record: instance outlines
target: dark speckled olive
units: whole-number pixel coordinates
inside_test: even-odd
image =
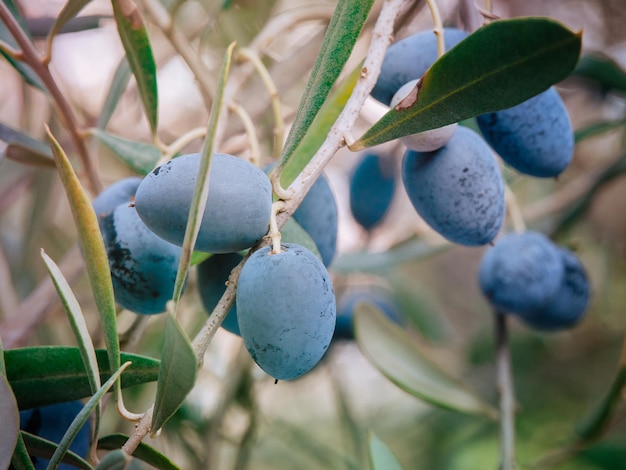
[[[479,285],[484,295],[497,309],[522,316],[532,314],[546,305],[559,289],[563,281],[564,269],[562,257],[557,248],[546,236],[540,233],[530,231],[522,233],[510,233],[497,240],[496,244],[485,252],[479,267]]]
[[[245,160],[225,154],[215,153],[213,157],[211,168],[208,199],[195,248],[199,251],[222,253],[239,251],[250,247],[259,241],[268,231],[272,203],[270,182],[266,175],[259,169]],[[200,161],[200,154],[190,154],[173,159],[158,167],[144,178],[137,190],[135,202],[138,214],[146,225],[155,233],[166,240],[182,246]]]
[[[285,243],[280,253],[274,254],[269,246],[257,250],[246,262],[240,275],[236,297],[236,304],[240,331],[246,347],[253,359],[263,370],[276,379],[285,380],[295,379],[309,371],[321,360],[331,341],[336,321],[335,297],[329,274],[322,262],[309,250],[298,245]]]
[[[393,199],[396,185],[395,172],[391,166],[385,162],[385,158],[377,154],[365,154],[355,168],[350,179],[350,209],[356,221],[366,230],[370,230],[382,220],[390,206]]]
[[[131,203],[134,199],[136,191],[143,178],[137,177],[129,177],[118,181],[112,184],[105,189],[94,199],[93,204],[100,226],[106,216],[113,212],[117,206],[123,203]]]
[[[522,319],[531,327],[542,330],[559,330],[573,327],[580,321],[584,314],[590,299],[590,290],[589,281],[584,266],[573,252],[564,248],[558,248],[564,268],[564,275],[558,289],[548,302],[541,308],[531,313],[522,315]]]
[[[437,60],[437,38],[431,29],[413,35],[393,43],[386,52],[379,77],[371,93],[373,97],[385,104],[389,105],[394,94],[406,83],[412,80],[421,78],[432,64]],[[465,32],[455,28],[444,28],[445,50],[449,50],[469,35]]]
[[[197,270],[197,284],[202,303],[207,313],[211,314],[213,310],[218,303],[226,288],[226,283],[232,270],[244,257],[238,253],[228,253],[226,254],[215,254],[198,265]],[[222,323],[222,327],[233,334],[240,335],[236,307],[234,304]]]
[[[483,245],[492,241],[498,233],[503,222],[505,213],[504,186],[500,170],[490,148],[477,133],[460,125],[451,140],[443,147],[434,152],[421,153],[409,151],[404,156],[402,172],[404,186],[413,205],[422,218],[436,231],[449,240],[462,245],[473,246]]]
[[[160,238],[147,228],[137,214],[136,209],[125,203],[119,205],[103,222],[102,230],[110,266],[116,302],[123,307],[138,314],[154,314],[164,312],[168,301],[172,295],[181,252],[181,248]]]
[[[477,122],[486,140],[508,165],[525,174],[537,177],[556,177],[569,165],[573,155],[574,141],[570,120],[563,102],[555,88],[551,87],[546,91],[514,107],[496,112],[478,116]]]
[[[20,429],[29,433],[50,441],[59,444],[73,421],[82,409],[84,405],[79,401],[71,401],[20,411]],[[83,458],[87,458],[91,441],[90,425],[88,421],[80,429],[68,449]],[[43,470],[47,468],[50,459],[42,457],[31,457],[36,470]],[[62,470],[73,470],[78,468],[70,464],[62,463],[55,469]]]
[[[389,319],[398,324],[403,324],[404,320],[399,309],[390,293],[383,289],[370,286],[367,289],[362,287],[352,289],[346,292],[340,299],[337,306],[337,318],[333,341],[343,339],[350,340],[354,340],[354,329],[353,325],[354,313],[356,306],[361,303],[370,304],[381,310]]]

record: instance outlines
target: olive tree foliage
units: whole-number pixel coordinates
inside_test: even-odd
[[[432,468],[510,468],[529,463],[592,469],[604,462],[623,462],[626,449],[610,440],[625,433],[618,419],[626,368],[619,349],[624,331],[617,314],[623,277],[623,218],[610,191],[625,170],[623,145],[625,72],[611,57],[586,48],[586,33],[547,11],[521,12],[517,2],[339,0],[335,2],[144,0],[42,2],[3,0],[0,4],[0,97],[0,423],[0,468],[31,469],[71,465],[86,469],[131,468]],[[545,317],[527,325],[479,292],[479,258],[506,233],[535,231],[560,246],[566,262],[553,289],[580,313],[566,331],[545,331]],[[487,120],[547,92],[565,97],[558,135],[539,108],[532,124],[561,150],[572,144],[555,178],[520,171],[488,137]],[[419,34],[409,51],[426,64],[391,107],[387,101],[398,89],[380,90],[384,75],[418,61],[386,53]],[[252,239],[229,241],[213,254],[194,249],[199,241],[241,228],[255,217]],[[194,153],[194,172],[185,168],[185,182],[158,190],[178,157]],[[153,222],[177,233],[172,245],[145,228],[141,208],[149,206]],[[212,286],[210,269],[197,276],[198,264],[233,252],[232,265],[220,267]],[[283,251],[290,262],[265,276],[263,254]],[[359,183],[348,181],[366,153],[380,157]],[[124,296],[139,304],[156,282],[162,287],[145,310],[125,305]],[[71,418],[44,421],[58,404],[74,404]],[[335,195],[314,201],[315,185],[328,178]],[[227,330],[219,326],[238,310],[248,316]],[[121,181],[123,211],[106,190]],[[237,300],[239,276],[251,256],[243,296]],[[221,174],[222,153],[241,158],[231,168]],[[599,103],[613,114],[580,119]],[[367,224],[361,227],[349,210],[360,203]],[[151,238],[156,236],[160,248],[134,256]],[[489,219],[474,237],[471,226],[487,212]],[[550,310],[564,311],[563,303],[550,296]],[[213,290],[208,297],[197,290],[206,284]],[[256,333],[274,342],[259,346]],[[250,207],[254,214],[232,225]],[[351,183],[362,196],[350,199]],[[588,101],[569,100],[574,91]],[[216,202],[233,187],[242,188]]]

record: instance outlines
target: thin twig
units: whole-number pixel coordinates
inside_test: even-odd
[[[89,183],[90,188],[93,194],[98,194],[102,189],[102,183],[100,179],[96,162],[89,153],[81,130],[77,122],[75,114],[52,76],[48,67],[43,64],[42,58],[26,34],[13,16],[4,2],[0,2],[0,19],[6,26],[20,48],[25,63],[29,65],[42,82],[51,96],[61,120],[69,133],[78,153]]]
[[[383,6],[373,31],[372,40],[362,75],[344,109],[333,126],[327,138],[311,161],[290,187],[292,197],[285,205],[289,212],[281,212],[277,218],[278,228],[282,227],[301,202],[309,188],[315,181],[328,161],[345,143],[343,136],[351,130],[359,116],[359,112],[377,79],[385,52],[391,40],[395,18],[409,0],[388,0]],[[250,253],[232,270],[224,293],[203,327],[193,340],[192,345],[197,356],[199,367],[203,364],[204,355],[213,337],[234,303],[237,283],[243,266],[250,254]],[[153,407],[150,407],[123,448],[130,455],[141,441],[150,431],[150,424]],[[258,246],[264,246],[272,242],[266,238]]]
[[[198,82],[200,92],[202,96],[206,108],[210,109],[214,93],[212,80],[213,76],[207,66],[202,62],[198,52],[195,51],[185,35],[182,34],[179,29],[174,27],[173,20],[166,9],[160,2],[153,0],[135,0],[147,16],[150,22],[159,28],[174,48],[180,55],[189,67],[195,78]]]
[[[436,0],[426,0],[427,5],[430,11],[433,22],[433,31],[436,37],[437,41],[438,57],[444,56],[445,50],[445,42],[443,25],[440,13],[437,5]]]
[[[245,109],[235,101],[231,101],[228,105],[228,109],[238,116],[242,123],[248,137],[249,145],[249,161],[258,167],[260,164],[261,158],[259,141],[257,135],[254,123],[252,119]]]
[[[285,211],[278,216],[278,226],[281,227],[295,211],[302,201],[310,188],[319,176],[326,165],[338,150],[346,144],[345,139],[353,127],[365,102],[378,78],[386,50],[390,43],[392,38],[394,23],[397,16],[409,2],[405,0],[390,0],[384,3],[372,32],[372,38],[366,58],[363,64],[361,75],[355,86],[352,94],[335,123],[330,130],[326,139],[309,163],[287,189],[290,196],[285,207]]]
[[[282,150],[282,144],[284,136],[284,132],[285,128],[282,116],[280,98],[276,86],[269,72],[257,54],[253,50],[246,48],[241,48],[238,54],[238,58],[251,62],[254,66],[268,92],[272,108],[274,120],[274,137],[273,154],[274,158],[278,158]]]
[[[500,466],[500,470],[514,470],[516,466],[515,463],[515,401],[513,381],[511,367],[511,361],[508,340],[507,321],[507,317],[505,313],[498,311],[494,311],[496,349],[496,362],[497,384],[498,390],[500,397],[500,437],[501,441]]]

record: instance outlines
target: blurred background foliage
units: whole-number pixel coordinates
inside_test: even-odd
[[[512,319],[510,332],[515,386],[518,401],[517,442],[520,468],[528,468],[574,437],[577,428],[607,392],[619,368],[625,332],[626,280],[626,192],[625,167],[626,82],[621,74],[626,68],[626,11],[619,0],[517,1],[494,1],[494,13],[502,17],[534,15],[550,16],[583,33],[584,54],[597,53],[615,67],[602,74],[595,68],[575,74],[558,85],[577,132],[597,123],[612,122],[590,137],[580,133],[573,164],[556,180],[539,180],[503,170],[528,227],[552,235],[558,243],[574,248],[589,272],[594,296],[584,321],[573,330],[554,334],[537,333]],[[498,467],[498,423],[432,407],[401,391],[369,364],[353,341],[336,342],[318,368],[300,380],[275,384],[250,361],[239,338],[220,330],[210,347],[196,385],[183,409],[167,424],[160,438],[148,441],[184,468],[325,469],[365,469],[368,429],[386,443],[406,469],[482,469]],[[348,206],[348,178],[359,156],[342,149],[327,168],[340,210],[339,255],[331,269],[338,297],[348,287],[374,283],[391,289],[413,336],[438,363],[491,403],[498,402],[494,376],[492,313],[477,287],[476,272],[483,249],[446,246],[417,216],[400,190],[385,221],[366,235],[351,217]],[[136,0],[147,21],[158,70],[159,114],[158,137],[165,144],[206,123],[211,89],[215,84],[223,51],[230,42],[258,47],[277,87],[285,120],[292,118],[334,7],[333,1]],[[54,291],[41,296],[41,283],[48,276],[38,254],[41,247],[62,264],[89,322],[96,344],[103,342],[93,301],[75,244],[76,233],[57,173],[45,167],[22,164],[0,156],[0,330],[5,348],[41,344],[74,344],[72,333]],[[97,125],[113,75],[123,55],[108,1],[94,0],[80,14],[89,29],[61,34],[55,39],[51,63],[54,76],[85,128]],[[45,94],[25,83],[9,64],[0,60],[0,122],[44,142],[43,122],[49,124],[64,146],[72,147]],[[596,470],[626,468],[626,432],[624,406],[617,406],[606,427],[565,462],[548,461],[547,468]],[[236,100],[253,118],[264,164],[271,160],[273,121],[268,95],[260,79],[242,64],[235,64],[230,80],[247,80]],[[105,130],[117,136],[151,145],[150,132],[132,78]],[[165,318],[153,316],[138,336],[124,337],[134,320],[133,314],[121,310],[119,320],[124,348],[159,358]],[[17,3],[39,45],[64,1],[22,0]],[[108,147],[89,138],[105,186],[134,172]],[[206,318],[191,276],[178,317],[192,337]],[[232,112],[223,127],[225,137],[219,150],[250,158],[250,145],[240,121]],[[431,27],[429,14],[420,2],[398,24],[396,39]],[[153,384],[126,391],[131,409],[144,409],[154,393]],[[195,76],[178,48],[172,47],[171,31],[182,36],[204,76]],[[459,1],[438,1],[445,24],[460,25]],[[133,432],[108,406],[102,432]],[[364,56],[373,23],[369,20],[346,70],[350,70]],[[36,311],[42,320],[29,328],[25,341],[13,341],[14,335]],[[397,144],[380,146],[398,166],[403,151]],[[171,30],[160,28],[162,14],[176,18]],[[186,144],[181,152],[200,151],[201,138]],[[383,3],[376,1],[371,19]],[[399,248],[414,256],[397,256]],[[266,25],[273,21],[276,29],[268,32]],[[359,125],[367,128],[367,114]]]

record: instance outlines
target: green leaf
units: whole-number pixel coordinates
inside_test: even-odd
[[[158,102],[156,66],[146,27],[139,11],[133,3],[127,0],[112,0],[114,15],[119,35],[131,70],[136,80],[139,93],[152,133],[156,134],[158,111]]]
[[[27,83],[46,93],[46,88],[30,66],[8,55],[3,51],[0,50],[0,54],[15,68],[25,81]],[[30,37],[29,32],[24,19],[21,15],[19,10],[13,0],[3,0],[3,2],[7,7],[20,26],[23,31]],[[3,22],[0,20],[0,40],[10,46],[14,49],[18,48],[17,44],[13,37]]]
[[[160,470],[179,470],[181,469],[167,457],[152,447],[142,442],[139,445],[133,453],[132,456]],[[117,449],[124,445],[130,436],[122,434],[112,434],[100,438],[98,442],[98,449],[109,450]]]
[[[580,53],[582,35],[574,33],[559,23],[550,19],[537,17],[528,17],[494,21],[476,31],[437,60],[425,74],[418,86],[417,97],[411,102],[402,102],[386,114],[356,142],[350,146],[350,150],[355,151],[393,140],[403,136],[441,127],[482,114],[512,107],[538,94],[564,78],[574,69]]]
[[[108,453],[99,463],[96,468],[96,470],[123,470],[127,468],[127,466],[131,459],[122,449],[117,449],[112,452]]]
[[[54,167],[54,162],[52,154],[49,147],[43,143],[19,131],[14,129],[7,125],[0,123],[0,140],[7,144],[4,154],[9,158],[20,163],[32,164],[35,163],[49,167]]]
[[[29,455],[36,457],[40,457],[49,460],[52,456],[59,445],[56,443],[24,431],[20,433]],[[64,457],[63,462],[83,469],[92,470],[93,468],[90,464],[78,455],[71,451],[68,451]]]
[[[51,51],[52,42],[54,38],[61,30],[66,23],[77,15],[91,0],[68,0],[56,17],[56,19],[49,32],[47,40],[48,46],[47,45],[48,51]]]
[[[148,144],[130,140],[116,136],[106,131],[95,128],[91,128],[90,132],[132,169],[141,175],[145,175],[154,169],[162,155],[160,150],[155,146]]]
[[[36,470],[32,462],[28,451],[26,446],[24,442],[24,433],[20,432],[18,436],[18,440],[14,450],[13,455],[11,461],[12,468],[16,470]]]
[[[302,170],[306,166],[327,137],[330,129],[345,106],[352,93],[352,92],[361,73],[361,64],[358,65],[335,89],[321,108],[298,145],[294,150],[284,167],[281,173],[281,185],[286,188],[292,183]]]
[[[190,262],[190,266],[194,266],[204,261],[209,258],[212,254],[211,253],[194,251],[191,256]]]
[[[20,427],[20,423],[17,402],[10,385],[4,374],[0,373],[0,423],[3,423],[0,427],[0,468],[8,468],[11,462],[11,457],[17,444]]]
[[[609,132],[616,129],[623,128],[626,126],[626,120],[620,119],[621,120],[599,122],[591,124],[583,128],[576,130],[574,136],[576,144],[577,143],[585,139],[598,135]]]
[[[626,72],[611,59],[599,53],[592,53],[590,54],[585,54],[580,60],[572,75],[596,81],[602,86],[610,90],[616,90],[626,94]]]
[[[372,432],[370,432],[369,439],[369,447],[370,469],[373,470],[402,470],[402,467],[394,455],[385,443],[381,440]]]
[[[4,156],[8,159],[24,165],[53,169],[55,166],[54,160],[49,156],[40,153],[32,148],[30,148],[21,143],[12,143],[7,145],[4,152]]]
[[[183,402],[195,383],[197,372],[197,361],[195,353],[188,338],[175,318],[168,313],[162,357],[158,380],[154,411],[151,427],[153,434],[162,427],[165,422],[173,415]]]
[[[209,190],[211,163],[214,150],[215,138],[221,112],[226,82],[230,69],[232,54],[235,44],[231,43],[225,52],[219,75],[219,79],[214,99],[211,108],[205,141],[202,149],[197,176],[188,215],[178,268],[172,298],[174,302],[173,313],[176,314],[179,300],[184,288],[193,250],[195,246],[208,198]]]
[[[46,470],[54,470],[61,462],[70,445],[88,420],[94,409],[99,405],[100,401],[117,380],[125,368],[126,368],[132,363],[126,362],[114,373],[88,401],[74,419],[64,435],[49,462]]]
[[[321,255],[316,244],[309,234],[292,218],[289,218],[281,230],[281,241],[288,243],[294,243],[303,246],[311,251],[321,260]]]
[[[392,382],[408,393],[436,406],[464,413],[482,415],[492,418],[498,414],[491,406],[465,389],[460,382],[450,376],[424,354],[403,328],[394,324],[377,308],[368,304],[360,304],[355,308],[354,325],[356,338],[360,349],[373,365]]]
[[[609,420],[613,417],[618,405],[623,401],[622,392],[626,383],[626,364],[621,364],[620,367],[611,384],[604,396],[591,411],[585,419],[577,426],[576,433],[582,442],[593,440],[601,436],[606,429]]]
[[[77,347],[53,346],[37,346],[39,347],[18,348],[3,351],[6,364],[7,376],[16,397],[20,409],[27,409],[80,399],[92,395],[80,351]],[[122,373],[121,387],[128,387],[158,380],[160,362],[156,359],[134,354],[122,353],[120,358],[125,362],[129,361],[133,364]],[[96,349],[96,355],[101,382],[107,380],[112,372],[106,350]]]
[[[87,373],[87,377],[91,387],[91,393],[95,393],[101,385],[98,368],[98,364],[94,347],[80,306],[70,286],[64,277],[61,271],[56,264],[42,249],[41,255],[52,278],[55,287],[61,299],[69,318],[81,355]]]
[[[333,16],[330,22],[319,53],[306,86],[283,149],[281,160],[278,165],[280,171],[301,141],[329,94],[351,53],[355,43],[367,18],[374,0],[339,0]]]
[[[46,128],[59,174],[69,201],[73,217],[78,233],[79,242],[85,262],[90,283],[104,332],[104,338],[109,356],[109,362],[113,370],[117,370],[120,366],[120,349],[117,328],[115,302],[109,264],[102,236],[99,227],[98,221],[90,199],[84,190],[66,155],[48,128]]]
[[[132,75],[128,61],[125,55],[120,61],[116,69],[113,77],[106,97],[102,108],[99,115],[96,128],[105,129],[109,122],[123,94],[126,89]]]
[[[52,278],[55,287],[64,306],[80,351],[90,386],[90,393],[94,394],[101,386],[97,360],[95,350],[80,306],[69,284],[54,261],[41,248],[41,255]],[[97,438],[99,431],[101,410],[98,404],[95,413],[93,431],[93,439]]]
[[[564,211],[551,234],[551,238],[555,238],[561,236],[565,231],[569,229],[585,214],[595,197],[607,184],[626,173],[626,154],[623,154],[600,174],[589,189],[582,195],[582,197]]]
[[[384,273],[389,269],[407,262],[425,259],[440,253],[445,250],[450,248],[450,244],[443,244],[435,246],[421,239],[413,239],[387,251],[374,253],[368,252],[363,252],[340,255],[333,263],[333,271],[344,274],[355,272]]]

